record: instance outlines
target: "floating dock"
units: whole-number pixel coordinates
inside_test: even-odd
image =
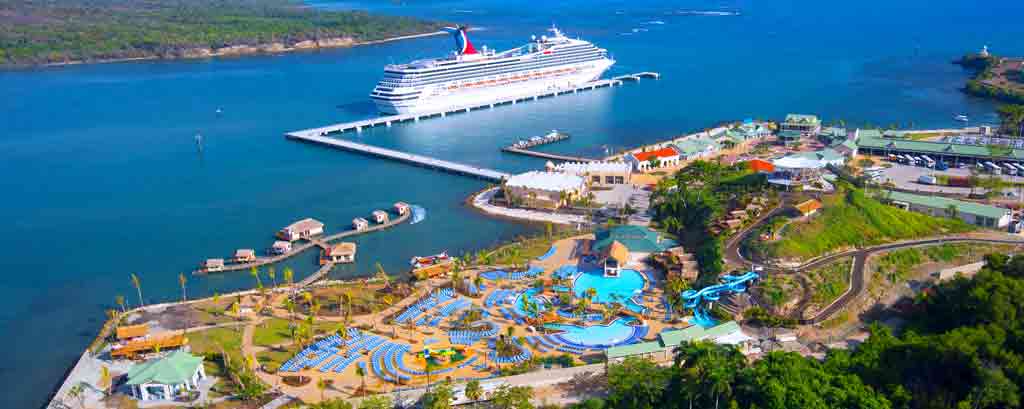
[[[527,149],[508,147],[502,149],[503,152],[518,154],[552,160],[568,162],[591,162],[597,159],[586,158],[564,155],[542,152],[535,151]]]
[[[397,161],[458,174],[470,176],[492,181],[499,182],[508,178],[510,174],[490,169],[476,167],[435,158],[388,149],[330,137],[307,134],[290,133],[286,135],[290,139],[322,145],[344,150]]]
[[[455,106],[420,113],[383,116],[357,121],[335,124],[321,127],[290,132],[286,135],[304,135],[324,136],[334,133],[341,133],[353,131],[360,132],[364,129],[383,125],[389,127],[396,123],[415,122],[424,119],[444,117],[450,114],[461,113],[484,108],[492,108],[496,106],[516,104],[520,102],[535,100],[602,88],[622,85],[625,80],[638,81],[642,78],[660,79],[660,74],[655,72],[643,72],[619,76],[609,79],[593,81],[576,87],[543,91],[535,93],[526,93],[482,104]]]
[[[571,137],[567,134],[553,131],[542,137],[534,137],[524,140],[520,140],[513,144],[506,147],[506,149],[526,149],[565,140]]]

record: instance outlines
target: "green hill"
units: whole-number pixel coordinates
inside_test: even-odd
[[[344,39],[356,42],[377,40],[399,36],[437,31],[441,24],[408,17],[381,16],[354,11],[324,11],[309,8],[296,0],[0,0],[0,66],[19,66],[69,62],[135,58],[169,58],[204,55],[203,51],[235,46],[263,46],[275,44],[290,47],[301,42]],[[346,45],[345,41],[334,41],[335,45]]]
[[[838,249],[854,246],[870,246],[899,240],[919,238],[947,233],[964,232],[975,228],[957,219],[939,218],[907,211],[883,204],[865,195],[863,191],[855,189],[847,189],[823,198],[823,208],[806,222],[795,222],[786,227],[781,239],[767,246],[766,251],[769,257],[807,259]]]

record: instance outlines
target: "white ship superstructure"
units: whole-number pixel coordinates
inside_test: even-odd
[[[533,38],[527,45],[501,52],[486,49],[477,51],[467,36],[465,27],[445,29],[454,35],[457,50],[450,56],[445,58],[413,61],[407,64],[385,66],[384,77],[370,93],[380,112],[391,114],[418,113],[456,107],[482,105],[509,97],[546,91],[572,88],[599,78],[615,61],[609,58],[606,51],[584,40],[568,38],[555,28],[551,28],[552,35]]]

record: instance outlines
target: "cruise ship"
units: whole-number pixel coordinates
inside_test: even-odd
[[[574,87],[597,79],[616,62],[608,56],[607,50],[599,48],[587,41],[569,38],[552,26],[550,36],[532,37],[529,43],[520,47],[500,52],[483,47],[478,51],[470,41],[465,26],[444,28],[454,36],[456,49],[445,58],[419,60],[406,64],[385,66],[384,76],[370,94],[380,112],[390,114],[405,114],[426,112],[459,107],[483,105],[511,97]]]

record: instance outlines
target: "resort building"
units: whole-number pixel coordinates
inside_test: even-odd
[[[354,218],[352,221],[352,225],[354,229],[358,231],[360,230],[364,230],[368,228],[369,224],[367,220],[363,218]]]
[[[256,260],[256,254],[254,249],[237,249],[232,260],[237,263],[242,263],[254,261]]]
[[[925,155],[936,161],[943,162],[953,167],[957,167],[964,163],[975,164],[986,161],[996,162],[1011,161],[1015,163],[1024,162],[1024,149],[991,150],[986,138],[975,135],[968,135],[948,137],[946,141],[927,141],[906,139],[903,133],[893,132],[884,133],[878,130],[860,129],[857,134],[856,144],[858,148],[858,153],[885,157],[891,155],[904,155],[917,157]]]
[[[749,354],[759,352],[754,343],[754,339],[742,331],[741,327],[735,321],[729,321],[707,329],[698,325],[694,325],[680,330],[668,330],[660,333],[657,340],[621,346],[609,347],[605,352],[607,363],[620,363],[629,357],[639,357],[651,360],[655,362],[668,362],[674,360],[674,349],[685,342],[708,341],[724,345],[737,345],[744,354]]]
[[[411,210],[410,205],[404,202],[396,202],[393,206],[397,214],[401,215],[405,215]]]
[[[529,207],[548,208],[559,208],[575,198],[582,196],[586,191],[586,185],[583,178],[574,174],[554,172],[531,171],[509,177],[504,184],[504,192],[510,202],[524,204]]]
[[[114,359],[127,358],[134,359],[141,355],[159,350],[165,351],[175,348],[180,348],[188,343],[188,338],[181,334],[176,335],[153,337],[134,338],[126,342],[119,342],[112,345],[110,354]]]
[[[625,155],[624,159],[628,163],[637,171],[643,172],[664,167],[668,167],[677,166],[680,161],[680,154],[673,146],[669,146],[652,151],[636,152]]]
[[[215,272],[224,270],[225,263],[224,259],[220,258],[212,258],[204,261],[201,267],[204,271],[209,272]]]
[[[700,137],[689,138],[678,141],[675,146],[679,154],[680,159],[686,161],[704,158],[712,156],[721,150],[721,145],[713,139]]]
[[[128,372],[126,384],[130,386],[133,396],[140,401],[169,400],[180,394],[197,389],[201,380],[206,379],[202,357],[195,356],[180,350],[176,350],[165,357],[147,361],[143,363],[134,365]]]
[[[746,120],[740,125],[726,130],[723,136],[717,140],[722,143],[730,143],[733,145],[743,145],[749,142],[759,140],[766,138],[772,134],[772,130],[763,124],[750,120]]]
[[[380,210],[376,210],[371,213],[376,223],[381,224],[387,223],[389,219],[389,216],[387,212]]]
[[[595,162],[569,162],[556,165],[551,165],[554,171],[575,175],[583,178],[589,186],[596,186],[605,187],[617,185],[630,184],[632,173],[632,166],[625,162],[593,161]]]
[[[663,238],[656,232],[645,227],[633,225],[620,225],[597,231],[593,242],[590,246],[591,254],[596,255],[603,265],[605,276],[618,276],[621,269],[631,268],[642,268],[653,253],[663,252],[678,245],[674,240]]]
[[[816,213],[822,206],[821,202],[815,199],[811,199],[795,205],[794,208],[800,213],[802,217],[807,217],[812,215]]]
[[[816,115],[794,114],[788,114],[785,119],[780,125],[780,131],[791,131],[800,133],[806,136],[811,136],[815,135],[821,131],[821,121]]]
[[[688,281],[693,281],[699,276],[699,267],[693,254],[687,253],[683,247],[678,246],[670,248],[663,252],[654,254],[652,258],[663,267],[668,278],[675,277],[679,277]]]
[[[939,217],[958,218],[969,224],[992,228],[1005,228],[1009,225],[1012,218],[1012,213],[1010,209],[941,197],[919,195],[893,191],[885,191],[881,194],[883,200],[903,209]]]
[[[357,247],[355,243],[349,242],[341,242],[323,251],[323,258],[328,261],[335,263],[353,263]]]
[[[271,248],[271,253],[279,255],[284,254],[291,252],[292,248],[292,244],[287,241],[275,241]]]
[[[770,167],[757,162],[751,164],[762,168],[761,172],[766,173],[768,182],[788,188],[796,186],[806,189],[831,191],[831,185],[822,178],[827,166],[842,166],[847,158],[835,150],[826,148],[815,152],[804,152],[791,154],[772,161]]]
[[[296,222],[280,230],[277,235],[280,239],[288,241],[294,241],[300,239],[307,239],[313,236],[321,234],[324,232],[324,224],[312,218],[307,218]]]

